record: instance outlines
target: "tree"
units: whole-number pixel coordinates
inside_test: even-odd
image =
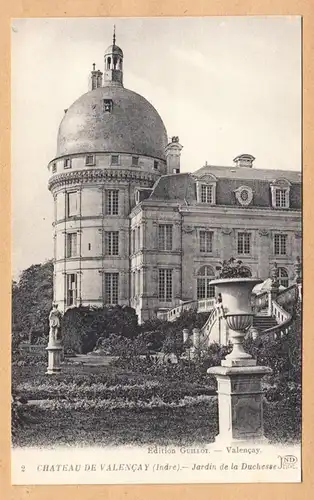
[[[233,256],[228,260],[224,260],[220,265],[216,267],[218,274],[217,278],[245,278],[250,277],[250,272],[243,264],[241,260],[236,260]]]
[[[50,260],[42,264],[33,265],[23,271],[18,281],[12,281],[12,346],[16,348],[20,341],[25,340],[29,340],[34,343],[48,335],[49,327],[48,320],[49,312],[51,308],[53,297],[53,262]]]

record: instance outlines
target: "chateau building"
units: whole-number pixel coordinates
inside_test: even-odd
[[[232,256],[241,259],[252,275],[265,279],[269,277],[271,267],[278,262],[280,284],[287,287],[294,278],[294,263],[301,250],[301,172],[253,168],[254,156],[243,153],[234,159],[232,166],[205,165],[192,173],[180,173],[180,159],[182,147],[177,136],[168,141],[166,129],[159,114],[146,99],[123,86],[123,51],[116,45],[114,36],[113,43],[104,54],[104,73],[94,67],[90,75],[89,90],[67,109],[59,128],[56,157],[49,163],[49,187],[54,199],[54,298],[61,311],[79,304],[98,306],[117,304],[134,306],[141,322],[184,301],[213,297],[214,291],[210,283],[219,262]]]

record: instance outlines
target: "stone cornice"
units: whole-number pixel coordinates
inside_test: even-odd
[[[206,216],[211,215],[238,216],[243,217],[244,210],[247,215],[253,216],[256,215],[269,217],[271,219],[278,217],[282,218],[293,217],[301,217],[301,209],[295,209],[291,208],[287,209],[276,209],[269,207],[259,207],[255,206],[250,208],[246,207],[237,206],[215,205],[207,205],[206,207],[192,206],[185,207],[181,206],[179,209],[180,213],[185,216],[190,215],[201,215]]]
[[[149,188],[160,176],[160,173],[154,172],[136,171],[128,169],[116,169],[108,168],[102,169],[96,168],[94,169],[86,169],[74,170],[52,175],[48,182],[48,189],[51,190],[61,187],[76,185],[86,184],[90,183],[103,184],[108,181],[111,181],[123,183],[132,181],[135,183],[140,182]]]

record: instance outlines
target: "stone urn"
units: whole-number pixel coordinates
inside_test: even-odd
[[[229,444],[256,443],[266,443],[263,426],[263,391],[261,381],[264,376],[272,371],[268,366],[256,366],[256,360],[252,358],[250,354],[246,353],[243,348],[243,340],[246,333],[252,324],[254,314],[251,305],[251,294],[254,287],[263,281],[255,278],[235,278],[233,279],[218,279],[211,282],[216,288],[217,293],[221,294],[224,317],[229,329],[230,335],[233,345],[233,351],[221,362],[221,366],[209,368],[206,372],[216,377],[218,386],[219,428],[219,434],[216,438],[216,442]]]
[[[215,286],[217,294],[221,295],[222,304],[224,312],[224,317],[229,329],[229,335],[233,345],[233,351],[221,362],[222,366],[254,366],[256,363],[249,354],[245,353],[242,345],[245,336],[250,327],[252,326],[254,313],[252,309],[251,300],[252,289],[258,284],[263,282],[261,279],[253,278],[222,278],[211,281],[211,285]]]

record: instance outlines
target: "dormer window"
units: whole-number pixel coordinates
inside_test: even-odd
[[[287,190],[285,189],[276,189],[275,197],[275,201],[276,207],[281,208],[286,208],[287,204]]]
[[[113,107],[113,101],[110,99],[104,99],[104,110],[106,113],[110,113],[112,111]]]
[[[210,205],[216,204],[216,177],[211,174],[205,174],[205,175],[197,179],[196,184],[197,198],[197,202],[200,203]]]
[[[137,156],[132,156],[132,166],[137,166],[135,167],[139,166],[139,157]]]
[[[87,155],[85,159],[85,162],[86,166],[90,166],[95,165],[95,156],[93,155]]]
[[[290,186],[291,186],[290,182],[285,179],[277,179],[271,183],[270,188],[271,186],[271,192],[272,204],[273,208],[283,208],[281,209],[289,208],[290,204],[289,196],[290,194]]]
[[[120,160],[119,155],[111,155],[111,165],[114,166],[118,166],[120,164]]]
[[[71,160],[70,158],[66,158],[65,160],[64,158],[64,169],[68,169],[71,168]]]
[[[201,203],[213,204],[213,186],[211,185],[201,185]]]

